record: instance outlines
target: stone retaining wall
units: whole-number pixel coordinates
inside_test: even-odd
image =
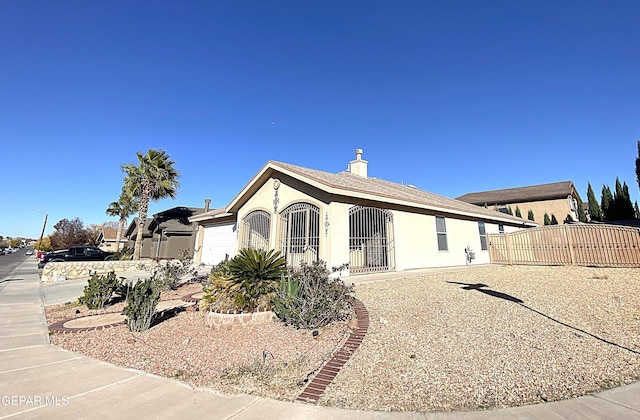
[[[272,321],[275,317],[274,312],[270,311],[243,313],[236,313],[232,311],[228,313],[224,313],[212,311],[208,311],[205,315],[205,321],[207,326],[214,329],[228,329],[237,328],[246,325],[264,324]]]
[[[119,275],[129,272],[142,271],[146,271],[151,272],[157,264],[154,260],[140,260],[136,261],[126,260],[121,261],[108,261],[74,262],[48,262],[42,270],[41,277],[41,282],[57,282],[59,281],[89,279],[91,277],[90,273],[95,272],[101,275],[114,271]]]

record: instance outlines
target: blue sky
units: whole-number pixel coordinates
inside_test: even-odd
[[[168,151],[181,174],[178,198],[151,204],[150,214],[176,206],[203,206],[204,198],[212,198],[212,207],[224,207],[268,160],[277,160],[331,172],[343,171],[359,147],[369,162],[369,175],[452,197],[470,192],[572,180],[585,201],[588,181],[599,197],[603,183],[614,188],[616,176],[627,183],[634,201],[639,197],[634,167],[640,133],[640,2],[634,1],[321,1],[19,1],[0,1],[0,139],[3,174],[0,184],[0,235],[39,237],[44,212],[49,214],[48,235],[58,220],[79,217],[87,225],[117,220],[104,214],[109,203],[117,199],[122,185],[121,163],[136,163],[136,152],[156,148]]]

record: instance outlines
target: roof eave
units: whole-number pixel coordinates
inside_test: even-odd
[[[327,182],[321,181],[315,178],[299,172],[283,167],[272,161],[268,161],[261,169],[243,189],[230,203],[226,209],[229,214],[236,213],[241,206],[249,199],[246,196],[253,192],[262,186],[274,172],[278,172],[299,179],[312,186],[333,195],[353,197],[373,201],[381,201],[402,206],[420,208],[431,211],[440,212],[470,217],[482,218],[488,220],[492,220],[501,221],[508,224],[517,225],[521,223],[522,225],[532,227],[538,226],[537,223],[525,220],[514,220],[507,217],[496,216],[473,212],[467,212],[440,206],[434,206],[418,201],[411,201],[394,198],[383,194],[372,194],[368,192],[351,188],[343,188]]]
[[[190,217],[187,219],[191,222],[194,222],[199,223],[217,219],[225,218],[231,216],[233,216],[233,213],[225,212],[217,213],[213,214],[213,212],[207,212],[209,213],[205,213]]]

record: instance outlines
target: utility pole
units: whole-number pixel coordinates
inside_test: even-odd
[[[42,230],[38,244],[38,251],[42,250],[41,249],[41,245],[47,222],[48,216],[48,212],[45,216],[44,222]]]

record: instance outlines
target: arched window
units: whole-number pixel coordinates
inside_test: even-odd
[[[395,262],[393,232],[393,216],[391,211],[374,207],[354,206],[349,209],[349,267],[351,274],[386,271],[395,269]]]
[[[301,262],[310,263],[318,260],[319,250],[320,221],[319,208],[313,204],[307,203],[296,203],[283,210],[280,214],[280,231],[279,235],[280,243],[280,250],[285,257],[288,264],[294,267],[300,266]]]
[[[262,210],[255,210],[246,215],[242,220],[240,224],[240,249],[246,248],[267,250],[269,249],[270,229],[270,214]]]

